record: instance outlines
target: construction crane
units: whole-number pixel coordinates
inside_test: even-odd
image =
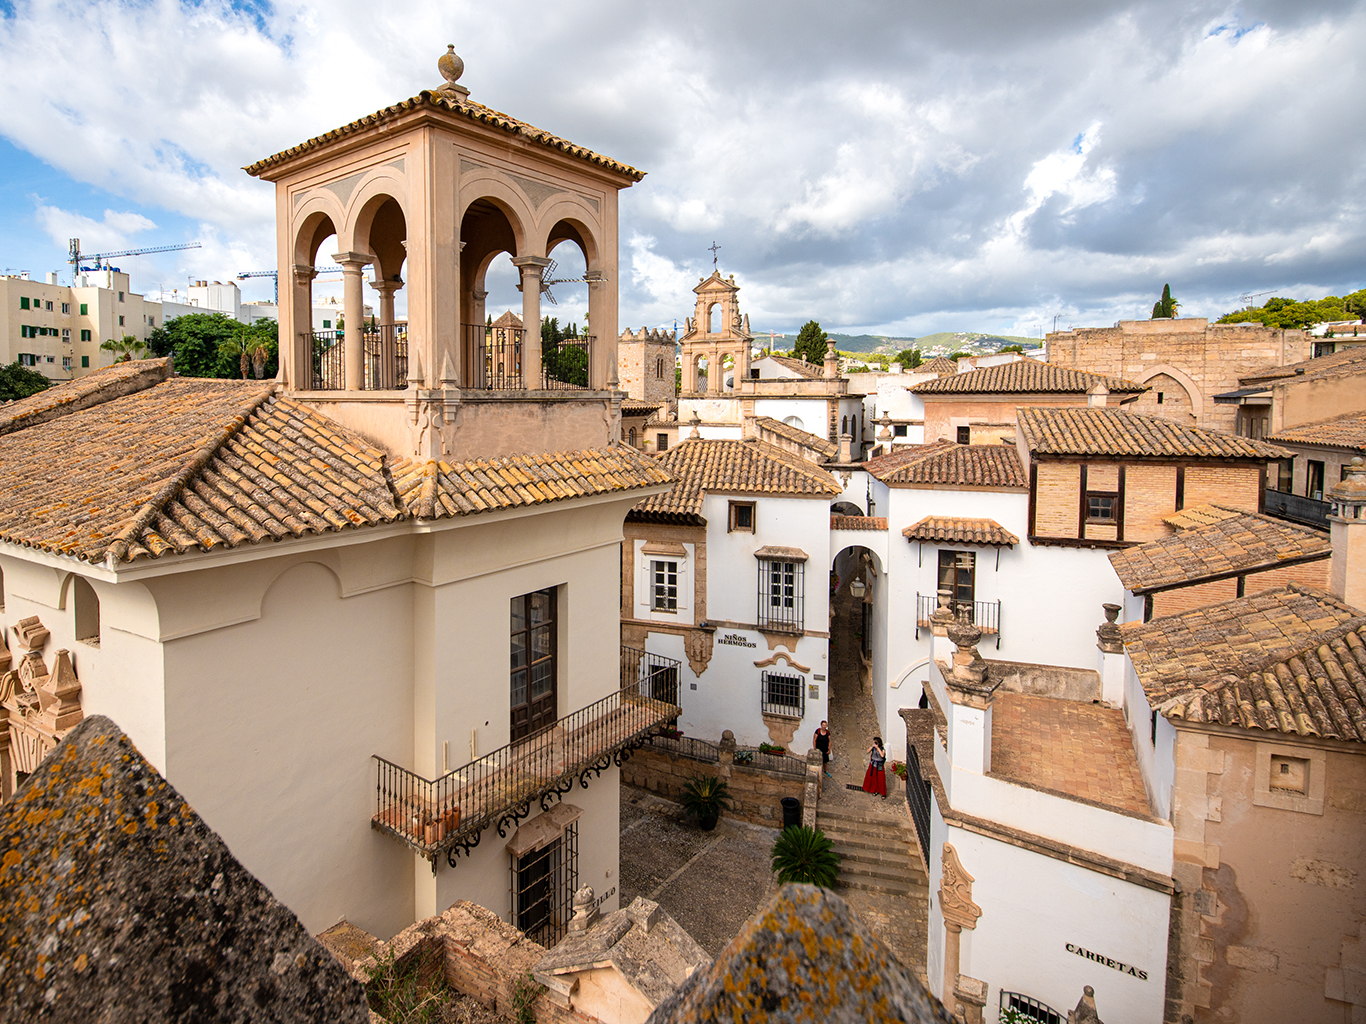
[[[108,266],[107,261],[112,258],[201,248],[201,243],[195,242],[106,253],[83,254],[80,249],[80,239],[72,237],[69,241],[69,256],[68,261],[73,267],[73,274],[103,269],[101,264]],[[88,260],[93,261],[93,266],[81,265]]]
[[[274,302],[277,307],[279,303],[278,288],[278,271],[256,271],[254,272],[241,272],[236,275],[236,279],[241,280],[253,278],[271,278],[274,289]],[[337,266],[331,267],[314,267],[315,272],[319,274],[341,272],[342,268]]]
[[[1239,298],[1241,302],[1245,303],[1245,308],[1250,309],[1254,308],[1252,304],[1255,298],[1265,295],[1270,295],[1279,289],[1270,290],[1254,293],[1241,295]]]

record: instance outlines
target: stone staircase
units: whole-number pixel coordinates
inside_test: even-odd
[[[817,826],[832,842],[835,850],[842,858],[839,885],[840,889],[851,889],[897,897],[923,897],[927,890],[927,878],[917,850],[914,827],[908,815],[900,817],[887,813],[858,813],[849,809],[818,806]]]

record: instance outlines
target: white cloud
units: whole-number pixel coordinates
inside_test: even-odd
[[[39,225],[55,243],[65,248],[70,238],[80,238],[83,252],[95,252],[129,248],[131,236],[138,232],[153,230],[157,226],[153,221],[138,213],[106,209],[102,220],[98,221],[80,214],[54,206],[39,204],[35,215]]]

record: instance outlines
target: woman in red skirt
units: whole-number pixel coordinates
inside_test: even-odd
[[[879,795],[885,799],[887,794],[884,766],[886,761],[886,756],[881,736],[876,736],[868,751],[869,757],[869,764],[862,787],[865,792]]]

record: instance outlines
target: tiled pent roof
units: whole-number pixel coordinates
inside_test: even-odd
[[[171,360],[164,358],[119,362],[68,382],[56,384],[32,396],[0,405],[0,436],[56,418],[148,387],[167,378],[171,372]]]
[[[463,119],[503,131],[507,134],[603,167],[636,181],[644,178],[644,172],[599,154],[478,103],[468,100],[462,102],[425,90],[419,94],[245,167],[248,174],[258,177],[275,166],[364,130],[375,128],[406,114],[423,109],[446,115],[451,120]]]
[[[681,518],[694,522],[701,522],[706,491],[736,494],[759,494],[805,496],[827,498],[843,493],[831,474],[799,456],[761,441],[691,439],[683,442],[668,450],[659,460],[678,480],[668,492],[650,497],[633,508],[630,514],[632,519]]]
[[[0,539],[93,562],[217,548],[392,521],[403,517],[383,475],[382,453],[354,434],[295,402],[273,397],[271,383],[174,378],[146,390],[0,437],[0,492],[7,496],[0,511]]]
[[[1003,445],[961,445],[946,441],[901,449],[866,462],[865,468],[872,475],[887,484],[928,484],[1025,488],[1028,482],[1014,447]]]
[[[1324,421],[1302,425],[1282,430],[1268,440],[1277,443],[1294,443],[1339,448],[1366,453],[1366,412],[1359,412]]]
[[[1213,504],[1204,504],[1185,508],[1175,513],[1162,517],[1162,521],[1179,530],[1210,525],[1243,515],[1243,510],[1228,508]]]
[[[1103,385],[1109,392],[1136,394],[1146,391],[1146,386],[1121,379],[1075,369],[1025,359],[1008,363],[980,368],[924,382],[911,389],[917,394],[985,394],[1030,393],[1085,394],[1098,385]]]
[[[945,356],[937,356],[913,369],[909,372],[924,373],[931,372],[943,375],[948,374],[957,374],[959,370],[957,362]]]
[[[904,529],[902,533],[909,541],[949,542],[983,546],[1002,546],[1011,547],[1019,542],[1017,537],[990,518],[972,518],[949,516],[929,516]]]
[[[1227,515],[1217,521],[1180,530],[1177,534],[1111,553],[1110,561],[1125,588],[1137,594],[1208,579],[1275,568],[1278,564],[1331,556],[1331,544],[1327,534],[1264,515],[1212,506]]]
[[[823,364],[819,365],[808,363],[803,359],[773,355],[769,355],[767,358],[796,373],[804,379],[818,379],[824,377]]]
[[[1153,621],[1122,625],[1125,646],[1150,703],[1169,719],[1362,742],[1366,737],[1366,617],[1321,591],[1290,586]]]
[[[1166,419],[1107,408],[1067,408],[1023,407],[1018,410],[1018,419],[1028,451],[1036,455],[1163,457],[1179,458],[1202,457],[1247,458],[1271,460],[1292,457],[1289,451],[1271,444],[1207,429],[1181,425]]]
[[[755,417],[755,425],[765,431],[800,445],[828,458],[837,456],[839,452],[839,445],[825,438],[767,416]]]
[[[655,459],[624,445],[612,449],[515,455],[497,459],[459,462],[403,460],[393,468],[395,487],[408,509],[420,519],[435,519],[507,508],[530,506],[563,499],[618,492],[669,483],[674,478]]]
[[[1238,379],[1242,385],[1297,383],[1301,381],[1366,374],[1366,347],[1354,346],[1342,351],[1291,364],[1267,367]]]

